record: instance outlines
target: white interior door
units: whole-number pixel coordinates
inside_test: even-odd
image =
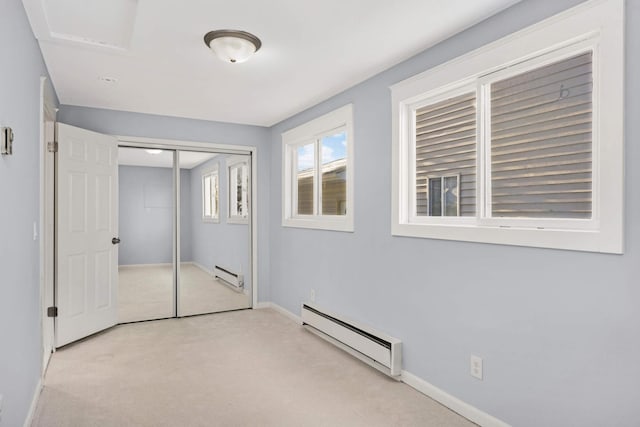
[[[118,189],[117,142],[116,138],[58,123],[57,128],[58,151],[57,156],[57,224],[56,299],[58,314],[56,321],[56,346],[59,347],[115,325],[117,321],[117,282],[118,278],[117,263],[118,256],[117,247],[117,229]]]

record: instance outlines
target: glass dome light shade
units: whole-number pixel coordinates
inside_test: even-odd
[[[243,62],[247,60],[261,47],[261,43],[259,39],[251,34],[246,32],[233,30],[221,30],[209,32],[205,37],[205,42],[218,58],[226,62],[235,63]]]

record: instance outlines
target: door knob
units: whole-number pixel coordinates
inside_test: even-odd
[[[118,237],[114,237],[113,239],[112,237],[112,244],[115,245],[119,244],[120,243],[120,239]]]

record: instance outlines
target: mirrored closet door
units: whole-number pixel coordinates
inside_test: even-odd
[[[203,314],[249,308],[252,304],[250,201],[251,159],[249,155],[127,147],[119,147],[119,250],[118,323],[124,323]]]
[[[178,317],[248,308],[252,307],[251,244],[249,203],[250,197],[250,156],[179,151],[180,209],[180,241],[177,298]]]
[[[120,147],[118,155],[119,163],[118,171],[119,191],[119,234],[120,242],[118,256],[119,271],[118,278],[118,322],[123,323],[174,317],[176,313],[175,307],[174,226],[175,210],[174,172],[175,150],[164,150]]]

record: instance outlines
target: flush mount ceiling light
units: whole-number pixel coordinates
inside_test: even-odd
[[[208,32],[204,37],[204,42],[215,54],[218,58],[226,62],[235,63],[243,62],[247,60],[256,52],[260,49],[262,43],[259,38],[245,31],[233,30],[217,30]]]
[[[145,151],[150,154],[155,155],[162,153],[163,150],[159,149],[146,149]]]

